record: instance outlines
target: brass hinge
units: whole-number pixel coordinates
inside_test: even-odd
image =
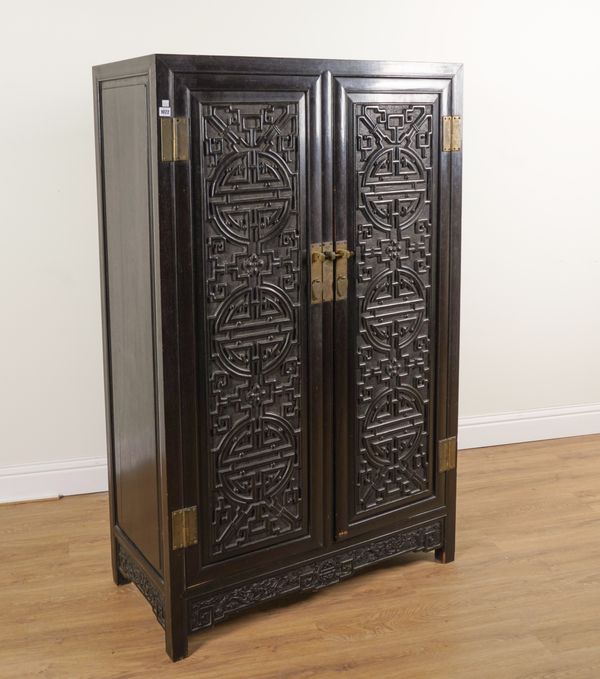
[[[452,437],[450,438],[443,439],[438,442],[438,454],[439,472],[445,472],[455,469],[457,460],[457,437]]]
[[[462,120],[461,116],[455,115],[453,116],[443,116],[443,151],[448,152],[457,151],[461,151],[462,147]]]
[[[161,130],[161,160],[167,162],[185,160],[189,160],[189,131],[188,118],[182,117],[164,117],[160,118]]]
[[[172,550],[182,549],[198,543],[197,516],[197,507],[193,506],[173,511],[171,516],[172,522]]]

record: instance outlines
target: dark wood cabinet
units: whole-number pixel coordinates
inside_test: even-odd
[[[186,655],[188,633],[205,628],[248,607],[292,592],[316,590],[345,578],[375,562],[412,550],[434,550],[442,562],[454,559],[457,401],[461,163],[461,66],[444,64],[154,55],[94,68],[113,574],[117,585],[133,581],[147,598],[166,633],[167,651],[174,660]]]

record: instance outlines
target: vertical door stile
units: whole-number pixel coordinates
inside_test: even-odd
[[[321,310],[322,335],[320,364],[322,379],[320,383],[323,389],[323,394],[320,402],[321,410],[316,416],[322,421],[323,483],[323,504],[324,542],[327,547],[333,542],[334,510],[335,489],[334,484],[334,409],[335,399],[333,390],[334,362],[334,309],[332,304],[323,304]],[[333,108],[333,81],[331,72],[327,70],[321,74],[322,96],[322,136],[321,140],[322,158],[322,171],[320,176],[322,201],[322,214],[320,222],[321,243],[334,241],[334,230],[333,226],[334,212],[333,174],[335,165],[335,156],[333,128],[334,113]]]
[[[335,446],[336,454],[347,457],[349,453],[347,435],[350,414],[346,405],[346,401],[352,369],[352,352],[348,334],[348,297],[352,298],[354,287],[352,276],[347,299],[336,299],[334,313],[334,345],[333,362],[335,373],[333,382]],[[348,185],[347,162],[348,129],[345,90],[337,77],[334,81],[334,157],[333,184],[335,188],[335,200],[333,216],[335,244],[342,241],[353,243],[352,236],[348,231],[349,200],[351,195]],[[336,518],[335,535],[337,539],[347,533],[348,512],[346,502],[339,502],[349,484],[348,469],[346,465],[335,464],[336,493]]]

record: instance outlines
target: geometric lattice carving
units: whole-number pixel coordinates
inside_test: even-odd
[[[395,144],[392,148],[386,148],[371,156],[364,169],[363,178],[361,185],[361,196],[365,212],[374,224],[386,230],[401,228],[408,226],[419,212],[425,199],[426,183],[423,166],[417,157],[407,149]]]
[[[387,467],[394,464],[395,460],[406,458],[413,453],[416,446],[418,446],[423,429],[423,404],[417,392],[407,387],[400,387],[381,392],[370,404],[365,418],[364,429],[364,440],[368,456],[372,464]]]
[[[286,165],[276,154],[261,152],[251,148],[226,159],[220,166],[211,184],[210,195],[210,209],[212,218],[230,240],[241,243],[261,240],[269,237],[286,221],[292,206],[293,196],[292,178]],[[242,121],[252,120],[247,115]]]
[[[413,488],[420,488],[423,470],[418,467],[423,461],[423,457],[418,454],[424,427],[423,404],[418,392],[407,387],[396,387],[380,393],[369,405],[363,422],[364,470],[362,503],[366,506],[376,506],[400,489],[402,495],[410,494]]]
[[[285,534],[294,529],[299,519],[300,501],[298,469],[296,462],[296,440],[294,432],[285,419],[266,414],[260,419],[247,419],[240,423],[223,441],[217,454],[217,468],[218,481],[214,494],[219,498],[215,508],[216,538],[218,543],[229,549],[244,545],[247,538],[245,530],[250,525],[256,535],[269,536]],[[226,511],[231,507],[236,507],[237,512]],[[225,511],[218,511],[223,504]]]
[[[299,103],[236,103],[233,92],[231,102],[203,103],[201,118],[203,223],[198,235],[203,245],[203,295],[206,313],[208,350],[201,357],[207,377],[209,422],[207,435],[210,471],[204,482],[210,508],[209,527],[209,557],[215,560],[306,533],[303,480],[306,466],[303,453],[302,396],[303,335],[306,324],[301,306],[303,284],[302,255],[305,246],[298,193],[299,179]]]
[[[218,357],[225,369],[234,374],[246,377],[270,371],[283,362],[289,350],[294,331],[294,314],[289,298],[274,287],[264,284],[260,287],[241,288],[227,298],[216,313],[214,328],[214,341],[218,349]],[[245,329],[242,334],[240,328]]]
[[[433,108],[431,104],[400,103],[354,104],[356,203],[355,209],[356,285],[356,313],[359,321],[356,353],[357,369],[358,448],[355,460],[354,513],[359,515],[426,491],[430,485],[429,456],[429,411],[431,322],[429,316],[432,298],[432,230],[434,219],[432,193],[433,150],[432,146]]]
[[[366,544],[344,550],[333,555],[319,558],[299,567],[293,567],[277,574],[260,577],[240,586],[215,594],[211,594],[192,599],[189,604],[189,631],[193,632],[213,625],[230,617],[251,606],[296,592],[311,592],[336,583],[349,577],[362,568],[394,556],[411,551],[425,551],[435,549],[442,543],[443,520],[437,520],[427,524],[401,531],[385,538],[373,540]]]
[[[407,269],[393,269],[388,271],[383,271],[372,280],[366,291],[363,306],[363,317],[365,330],[372,344],[383,352],[397,349],[411,342],[419,331],[425,317],[425,295],[423,286],[417,276]],[[395,340],[397,346],[392,346]],[[380,312],[385,308],[385,313]]]

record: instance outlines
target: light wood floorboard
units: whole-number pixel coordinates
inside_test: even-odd
[[[401,557],[326,590],[250,613],[190,638],[190,658],[173,665],[164,654],[163,633],[146,602],[132,585],[116,588],[111,580],[107,531],[108,512],[106,494],[70,497],[58,501],[0,506],[0,676],[13,678],[184,677],[226,679],[338,677],[429,679],[598,679],[600,675],[600,436],[589,436],[460,452],[459,461],[457,560],[447,566],[434,562],[432,554]]]

